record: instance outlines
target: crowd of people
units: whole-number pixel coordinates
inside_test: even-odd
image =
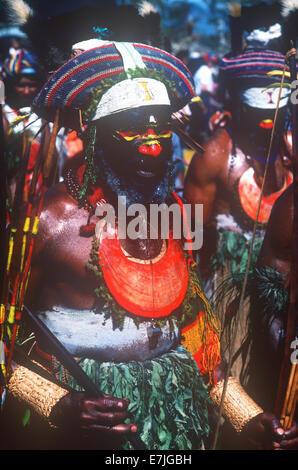
[[[223,449],[298,449],[297,402],[297,366],[291,370],[289,345],[297,338],[295,287],[295,157],[297,153],[296,107],[291,105],[289,89],[296,71],[294,43],[298,26],[292,20],[298,10],[294,2],[241,8],[240,4],[230,7],[231,51],[221,58],[209,51],[192,54],[184,50],[173,52],[169,40],[162,33],[159,13],[146,1],[138,10],[133,7],[86,7],[44,18],[23,1],[7,1],[7,9],[19,29],[7,30],[4,41],[0,34],[1,78],[5,87],[5,101],[2,107],[3,133],[2,169],[6,177],[6,209],[4,282],[1,287],[0,358],[1,412],[0,423],[5,431],[0,446],[4,449],[117,449],[176,450]],[[164,237],[161,220],[139,214],[136,225],[131,208],[139,205],[147,210],[154,205],[177,208],[169,218],[169,231]],[[199,205],[203,205],[203,244],[191,250],[191,236],[198,228],[196,216]],[[98,388],[98,395],[88,389],[69,367],[67,356],[78,363],[82,372]],[[291,410],[284,416],[282,408],[288,384],[293,388]],[[184,230],[179,239],[173,235],[178,215]],[[123,209],[126,213],[125,236],[121,233]],[[40,322],[39,326],[23,312],[27,310]],[[60,351],[50,334],[63,346],[64,354]],[[114,222],[106,216],[112,207]],[[133,224],[135,237],[127,235]],[[185,209],[187,204],[193,209],[190,215]]]

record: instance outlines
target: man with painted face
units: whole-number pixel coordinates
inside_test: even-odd
[[[14,198],[17,185],[22,178],[23,165],[27,167],[23,192],[23,201],[25,205],[28,201],[28,196],[30,185],[40,152],[46,157],[52,125],[44,123],[31,109],[31,104],[45,82],[47,77],[46,72],[39,63],[37,57],[26,49],[20,49],[10,54],[3,64],[2,73],[5,86],[5,103],[3,107],[3,123],[6,146],[6,155],[8,171],[8,180],[11,191],[10,202]],[[61,162],[66,160],[67,150],[65,142],[65,129],[60,129],[56,144],[56,157],[59,148]],[[38,195],[42,185],[42,179],[40,175],[36,189],[35,195]],[[26,153],[25,148],[30,148],[28,161],[26,164]]]
[[[15,182],[21,169],[22,151],[24,143],[24,133],[27,141],[32,143],[31,148],[31,152],[28,165],[28,173],[26,179],[26,185],[30,180],[30,175],[34,166],[37,153],[39,148],[40,138],[34,138],[41,126],[41,120],[31,112],[31,105],[34,98],[44,83],[46,76],[39,65],[35,56],[30,52],[24,49],[19,49],[12,52],[4,61],[1,73],[5,87],[5,103],[3,107],[3,125],[5,136],[8,173],[8,177],[13,193]]]
[[[33,100],[44,82],[45,75],[38,63],[36,57],[28,51],[24,49],[18,49],[11,54],[4,60],[2,73],[5,85],[6,102],[9,107],[11,112],[14,111],[15,115],[23,108],[27,108],[30,107]]]
[[[279,90],[273,84],[277,82],[284,65],[284,58],[281,54],[268,52],[261,55],[252,52],[233,58],[223,59],[222,65],[232,98],[233,119],[226,128],[219,128],[205,146],[206,150],[203,156],[196,156],[192,162],[185,184],[185,199],[194,202],[204,202],[204,222],[223,235],[222,246],[223,251],[233,234],[236,252],[222,251],[214,262],[220,263],[219,257],[223,257],[232,263],[232,272],[236,272],[241,260],[241,267],[245,266],[247,255],[243,258],[249,241],[257,214],[258,204],[273,125]],[[260,245],[274,202],[292,181],[292,175],[290,171],[290,134],[285,130],[289,95],[288,88],[283,90],[270,153],[268,170],[259,218],[256,245]],[[211,264],[206,261],[202,251],[202,273],[207,279],[210,275]],[[261,68],[261,79],[257,76]],[[270,74],[276,72],[275,78]]]
[[[140,108],[133,110],[128,110],[113,116],[102,119],[98,132],[98,136],[103,158],[100,159],[101,169],[106,176],[109,184],[115,194],[120,195],[129,193],[129,203],[138,202],[145,204],[163,202],[168,190],[169,165],[171,152],[171,136],[170,121],[171,117],[168,106],[159,105],[154,107]]]
[[[56,359],[54,349],[37,335],[33,356],[66,385],[60,386],[15,363],[7,385],[8,399],[14,404],[16,400],[30,408],[33,415],[57,428],[52,433],[39,426],[39,439],[41,448],[95,448],[114,449],[124,445],[132,449],[130,438],[137,431],[147,449],[202,449],[207,441],[209,430],[207,403],[209,396],[218,407],[223,389],[223,367],[220,362],[219,335],[216,319],[202,290],[189,247],[185,250],[184,240],[175,239],[170,231],[167,237],[120,237],[117,229],[120,225],[119,196],[125,196],[128,210],[132,203],[177,203],[179,210],[184,211],[181,201],[171,194],[169,168],[171,153],[169,120],[172,112],[183,107],[193,94],[193,80],[183,64],[174,57],[159,49],[138,44],[99,41],[90,48],[90,44],[79,44],[84,51],[60,68],[48,81],[34,103],[35,112],[51,120],[58,110],[62,126],[71,118],[74,128],[83,121],[87,125],[84,164],[68,170],[64,182],[51,188],[45,196],[32,261],[26,303],[57,337],[104,394],[104,398],[91,397],[82,391],[76,381]],[[274,416],[263,412],[245,393],[236,380],[229,377],[224,411],[241,437],[253,437],[263,447],[282,447],[287,438]],[[103,215],[108,209],[107,202],[115,209],[116,225],[111,224]],[[13,262],[17,273],[18,257]],[[101,218],[96,216],[102,206]],[[114,79],[105,81],[107,75]],[[159,234],[158,224],[154,230]]]
[[[184,197],[189,203],[204,203],[205,239],[209,239],[200,252],[200,266],[205,288],[209,298],[220,298],[217,288],[226,279],[235,277],[240,272],[244,272],[247,264],[251,239],[257,216],[266,161],[274,123],[274,118],[278,100],[280,83],[286,57],[279,52],[248,47],[246,51],[234,57],[230,56],[222,58],[221,69],[226,89],[229,93],[232,119],[225,127],[218,128],[206,144],[204,154],[195,156],[191,164],[185,183]],[[290,167],[291,161],[291,134],[287,128],[289,92],[287,76],[279,104],[279,108],[274,131],[256,231],[251,263],[252,268],[257,260],[271,211],[275,201],[291,183],[293,179]],[[240,353],[233,372],[245,379],[247,360],[249,356],[243,344],[247,346],[245,326],[243,335],[239,337]]]

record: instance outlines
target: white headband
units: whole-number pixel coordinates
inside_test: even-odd
[[[266,89],[259,87],[254,87],[240,92],[240,98],[242,102],[250,106],[255,108],[266,109],[276,109],[278,100],[279,92],[279,88],[270,88]],[[280,108],[284,107],[288,104],[289,96],[289,90],[283,87],[281,94],[281,98],[279,106]]]
[[[124,80],[114,85],[103,94],[98,104],[95,114],[92,119],[93,121],[112,114],[127,110],[145,106],[162,105],[170,106],[170,101],[166,87],[162,82],[149,78],[135,78]]]

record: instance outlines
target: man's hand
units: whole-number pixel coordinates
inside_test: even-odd
[[[278,419],[272,413],[263,413],[258,415],[246,424],[241,433],[241,439],[243,443],[248,441],[253,448],[261,450],[294,450],[298,449],[298,428],[296,423],[293,423],[292,427],[288,431],[284,431]]]
[[[73,392],[68,394],[59,401],[52,410],[50,418],[52,422],[60,428],[66,431],[80,433],[87,438],[96,435],[105,446],[104,441],[111,443],[115,446],[125,439],[129,438],[129,434],[137,431],[136,426],[132,423],[124,423],[129,417],[127,410],[129,403],[129,399],[120,399],[105,395],[100,398],[95,398],[87,397],[85,393],[77,392]]]

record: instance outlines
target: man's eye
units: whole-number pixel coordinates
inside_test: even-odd
[[[135,131],[118,131],[120,135],[124,136],[125,137],[133,137],[139,134]]]
[[[171,129],[167,129],[165,130],[161,130],[157,133],[160,133],[158,134],[162,136],[164,135],[171,134],[172,130],[171,132]]]

